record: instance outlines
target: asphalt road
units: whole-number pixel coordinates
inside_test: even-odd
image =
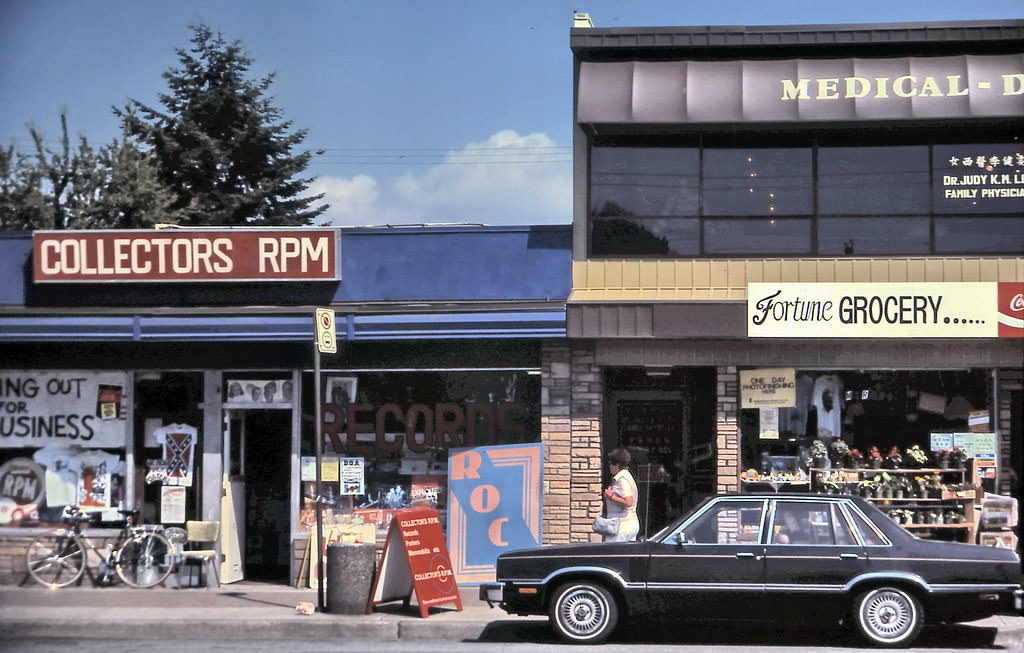
[[[147,640],[101,639],[55,640],[37,639],[0,642],[0,649],[37,653],[109,653],[113,652],[180,653],[187,651],[234,653],[279,653],[283,650],[298,653],[424,653],[431,652],[454,653],[550,653],[617,652],[642,653],[693,652],[738,653],[751,651],[792,653],[813,650],[835,653],[865,650],[856,636],[829,631],[785,631],[756,625],[706,628],[669,629],[653,624],[640,625],[621,633],[611,642],[603,646],[568,646],[557,642],[545,622],[496,621],[483,632],[479,641],[455,642],[436,640],[369,641],[365,640],[294,641],[212,640],[203,639]],[[996,628],[957,625],[934,627],[925,630],[913,648],[903,650],[935,653],[939,651],[973,651],[1006,649],[996,643]]]

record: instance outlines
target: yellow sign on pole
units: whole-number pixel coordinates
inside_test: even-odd
[[[337,353],[337,343],[335,325],[335,314],[332,309],[324,308],[316,308],[315,314],[316,330],[316,340],[319,353]]]

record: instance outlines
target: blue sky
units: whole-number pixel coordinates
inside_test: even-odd
[[[240,40],[254,61],[253,74],[277,73],[271,95],[295,128],[309,129],[305,147],[328,150],[308,169],[332,206],[323,220],[342,225],[466,222],[493,224],[565,224],[571,222],[571,55],[568,36],[574,10],[589,13],[596,27],[691,25],[757,25],[1006,19],[1024,17],[1022,0],[637,0],[518,0],[502,3],[479,0],[91,0],[0,0],[0,144],[29,148],[28,122],[53,139],[59,135],[59,111],[66,108],[72,135],[85,135],[94,146],[108,142],[119,133],[111,108],[130,98],[153,104],[166,87],[160,74],[179,63],[174,50],[188,45],[189,23],[204,22],[230,40]]]

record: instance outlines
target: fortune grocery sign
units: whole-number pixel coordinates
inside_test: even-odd
[[[253,228],[249,229],[178,229],[152,230],[41,231],[33,233],[33,280],[38,283],[59,282],[168,282],[340,280],[339,231],[329,228]]]
[[[950,282],[946,283],[754,283],[748,284],[747,321],[748,337],[805,338],[969,338],[1024,337],[1024,282]]]

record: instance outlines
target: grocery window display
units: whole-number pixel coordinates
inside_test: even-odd
[[[857,494],[885,505],[893,520],[933,537],[946,536],[972,540],[976,531],[975,506],[985,488],[995,488],[997,445],[987,412],[991,401],[990,375],[987,371],[798,370],[782,368],[766,370],[746,370],[741,373],[742,406],[741,421],[743,455],[741,479],[745,489],[762,489],[766,484],[778,490]]]
[[[417,372],[324,372],[322,382],[322,518],[325,526],[352,522],[373,523],[380,532],[387,527],[395,510],[412,507],[436,508],[445,525],[449,449],[497,444],[540,442],[540,376],[521,370],[444,370]],[[315,523],[315,429],[312,420],[303,419],[301,453],[299,530],[310,530]],[[303,413],[312,416],[314,384],[311,376],[303,380]]]

